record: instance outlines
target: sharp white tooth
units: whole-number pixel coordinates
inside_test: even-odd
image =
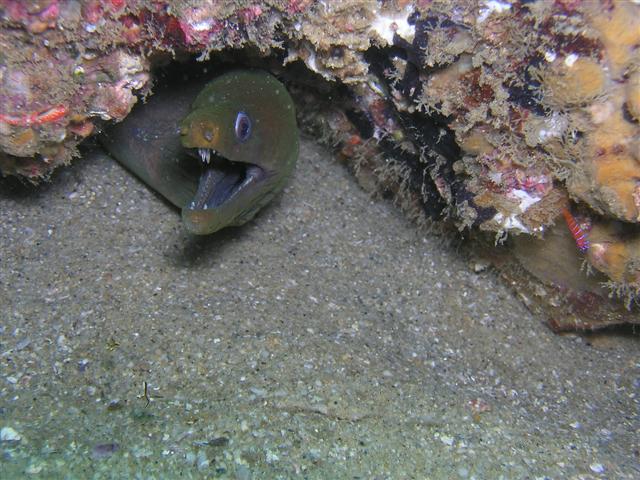
[[[209,163],[210,162],[211,150],[204,148],[199,148],[198,151],[202,161],[205,163]]]

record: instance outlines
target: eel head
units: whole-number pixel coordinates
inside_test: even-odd
[[[284,185],[291,173],[298,154],[298,135],[293,104],[284,87],[273,76],[257,71],[240,71],[224,75],[210,83],[197,97],[190,112],[180,124],[181,144],[199,164],[201,169],[196,193],[191,202],[182,208],[182,218],[188,230],[197,234],[209,234],[229,225],[240,225],[252,218]]]

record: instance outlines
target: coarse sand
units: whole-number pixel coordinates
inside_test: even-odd
[[[328,152],[304,138],[297,171],[283,194],[249,224],[200,239],[188,236],[182,228],[178,212],[103,153],[93,150],[39,189],[17,188],[5,179],[0,184],[0,478],[439,479],[640,478],[640,346],[637,335],[562,336],[552,333],[541,318],[532,315],[490,268],[474,274],[472,254],[457,251],[454,242],[417,230],[390,201],[372,199]]]

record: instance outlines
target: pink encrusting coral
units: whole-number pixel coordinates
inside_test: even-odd
[[[77,154],[77,145],[107,122],[121,121],[141,97],[151,94],[154,66],[190,56],[202,61],[243,48],[253,56],[279,61],[283,74],[291,63],[305,66],[308,76],[290,75],[289,82],[300,94],[302,124],[331,142],[368,187],[393,193],[415,218],[450,219],[461,230],[488,232],[499,242],[514,236],[542,238],[560,226],[577,239],[572,251],[562,250],[561,255],[574,255],[608,276],[613,292],[622,292],[631,307],[640,287],[640,253],[636,247],[640,220],[640,5],[637,1],[612,0],[605,2],[486,0],[347,0],[339,2],[314,2],[306,0],[238,0],[233,2],[162,0],[42,0],[36,1],[0,0],[0,171],[38,180]],[[332,95],[315,95],[311,80],[325,82]],[[576,223],[565,224],[565,212],[571,212]]]
[[[124,7],[124,2],[86,2],[81,9],[76,3],[54,1],[48,2],[26,2],[4,1],[2,15],[3,28],[0,32],[3,53],[0,57],[0,147],[5,154],[0,154],[0,167],[4,174],[18,174],[34,179],[44,176],[55,166],[68,162],[75,153],[78,142],[93,132],[93,118],[97,117],[106,120],[122,120],[138,100],[133,92],[143,90],[149,79],[149,63],[143,55],[130,53],[125,49],[101,49],[89,42],[73,43],[66,40],[69,35],[87,37],[106,18],[117,18]],[[41,28],[44,21],[47,28]]]

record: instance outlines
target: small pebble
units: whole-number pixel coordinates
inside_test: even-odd
[[[595,473],[602,473],[605,471],[605,467],[602,464],[598,463],[594,463],[590,465],[590,469]]]
[[[489,267],[489,263],[488,262],[480,261],[475,261],[473,264],[473,269],[474,273],[480,273],[484,271]]]
[[[119,445],[116,443],[108,443],[104,444],[99,444],[94,447],[90,456],[94,459],[103,459],[111,457],[113,454],[119,450]]]
[[[307,453],[307,457],[310,461],[315,462],[319,461],[321,457],[321,451],[318,449],[310,449]]]
[[[251,473],[249,469],[246,465],[242,464],[237,464],[236,467],[235,472],[235,476],[236,480],[251,480]]]
[[[609,430],[605,428],[603,428],[598,432],[600,436],[601,436],[608,440],[611,440],[613,436],[613,433]]]
[[[209,440],[208,441],[208,445],[210,446],[219,447],[223,447],[228,445],[230,440],[226,437],[222,436],[220,437],[216,437]]]
[[[41,473],[45,466],[43,463],[38,463],[34,464],[30,464],[26,469],[25,472],[26,473],[30,475],[37,475]]]
[[[152,456],[153,455],[153,451],[149,448],[143,447],[135,447],[132,449],[132,453],[135,459],[136,458],[148,458]]]
[[[17,431],[10,427],[3,427],[0,431],[0,442],[19,442],[21,439],[21,435]]]
[[[250,390],[256,397],[265,397],[267,393],[265,389],[260,388],[256,387],[251,387]]]
[[[89,363],[89,360],[85,358],[85,359],[80,360],[78,363],[78,371],[81,373],[83,373],[86,369]]]
[[[454,441],[453,437],[443,435],[440,437],[440,441],[444,444],[448,446],[452,446],[454,442]]]
[[[123,408],[123,404],[121,403],[119,399],[112,399],[114,400],[110,400],[107,406],[107,411],[111,412],[120,410]]]
[[[198,469],[203,470],[209,467],[210,463],[205,451],[203,450],[199,450],[197,456],[196,460],[197,460],[196,464]]]
[[[196,458],[196,454],[190,451],[186,453],[185,458],[187,464],[195,464]]]
[[[267,450],[266,455],[266,462],[269,464],[279,461],[279,456],[273,452],[272,452],[269,450]]]

